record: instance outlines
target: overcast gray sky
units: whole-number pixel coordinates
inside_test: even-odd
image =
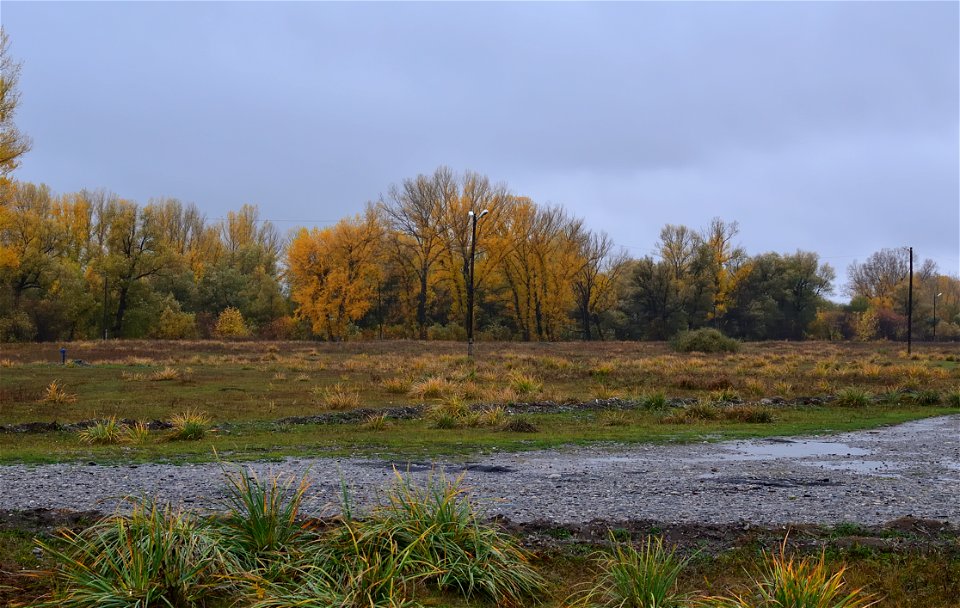
[[[330,222],[357,211],[394,183],[442,165],[478,171],[540,202],[561,204],[638,256],[649,254],[664,223],[705,226],[714,215],[741,224],[740,242],[749,252],[815,250],[845,278],[847,264],[884,247],[911,246],[952,275],[960,271],[960,15],[959,3],[337,3],[31,3],[3,1],[0,18],[11,39],[12,54],[23,63],[18,124],[35,142],[17,177],[48,184],[58,192],[103,187],[140,202],[164,195],[195,203],[212,218],[250,202],[282,229]]]

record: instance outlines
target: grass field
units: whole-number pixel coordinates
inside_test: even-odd
[[[960,347],[922,345],[909,357],[898,344],[773,343],[746,344],[738,354],[676,354],[663,343],[480,343],[475,359],[465,357],[463,344],[436,342],[317,343],[108,341],[67,344],[68,365],[60,365],[59,344],[4,345],[0,359],[0,425],[46,422],[73,423],[92,420],[169,421],[183,413],[205,413],[196,441],[169,441],[174,431],[153,429],[132,440],[121,424],[112,436],[108,428],[92,439],[75,430],[0,435],[0,461],[210,459],[214,448],[233,459],[278,457],[289,454],[469,455],[487,449],[534,449],[586,442],[681,441],[852,430],[956,411],[960,390]],[[381,410],[410,405],[423,405],[410,419],[371,418],[339,424],[289,424],[281,419],[357,410]],[[543,404],[522,416],[537,432],[519,433],[507,426],[516,403]]]

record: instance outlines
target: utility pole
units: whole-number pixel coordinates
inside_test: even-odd
[[[909,246],[909,276],[908,299],[908,325],[907,329],[908,355],[911,354],[912,336],[912,321],[913,289],[913,248]]]
[[[936,332],[938,320],[936,312],[937,300],[942,294],[941,292],[934,294],[933,301],[933,324],[932,341],[936,343]]]
[[[471,235],[467,283],[467,357],[473,357],[474,331],[474,295],[475,285],[474,281],[475,257],[478,220],[488,213],[488,210],[484,210],[478,215],[471,210],[468,215],[471,221]]]

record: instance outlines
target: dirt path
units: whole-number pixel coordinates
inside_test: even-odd
[[[281,471],[299,475],[308,470],[313,486],[307,508],[314,515],[335,512],[342,478],[350,488],[357,506],[370,505],[380,490],[394,478],[393,465],[421,481],[441,471],[449,477],[464,473],[466,485],[490,515],[504,515],[515,521],[547,520],[574,524],[600,518],[612,520],[647,519],[666,522],[779,524],[854,522],[873,525],[906,516],[960,523],[960,414],[918,421],[882,429],[826,436],[680,445],[597,446],[536,452],[486,455],[468,463],[394,463],[365,459],[297,459],[248,465],[260,472]],[[215,508],[224,495],[223,476],[217,464],[113,466],[61,464],[0,466],[0,509],[58,508],[111,510],[122,495],[146,494],[201,510]]]

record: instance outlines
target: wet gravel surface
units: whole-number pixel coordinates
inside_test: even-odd
[[[312,484],[305,510],[317,516],[336,513],[343,480],[350,489],[354,505],[361,510],[375,503],[382,489],[395,478],[394,467],[420,483],[432,475],[464,476],[464,484],[489,516],[502,515],[516,522],[542,520],[560,523],[582,523],[598,518],[614,520],[645,519],[676,523],[746,523],[762,525],[853,522],[872,525],[908,516],[960,524],[960,414],[923,420],[881,429],[824,436],[678,445],[596,446],[523,453],[486,454],[468,462],[390,462],[366,459],[294,458],[278,462],[244,464],[259,473],[280,472],[308,476]],[[203,511],[218,508],[226,493],[220,464],[176,465],[153,464],[104,466],[75,464],[0,466],[0,509],[17,510],[43,508],[110,511],[124,495],[148,495]]]

